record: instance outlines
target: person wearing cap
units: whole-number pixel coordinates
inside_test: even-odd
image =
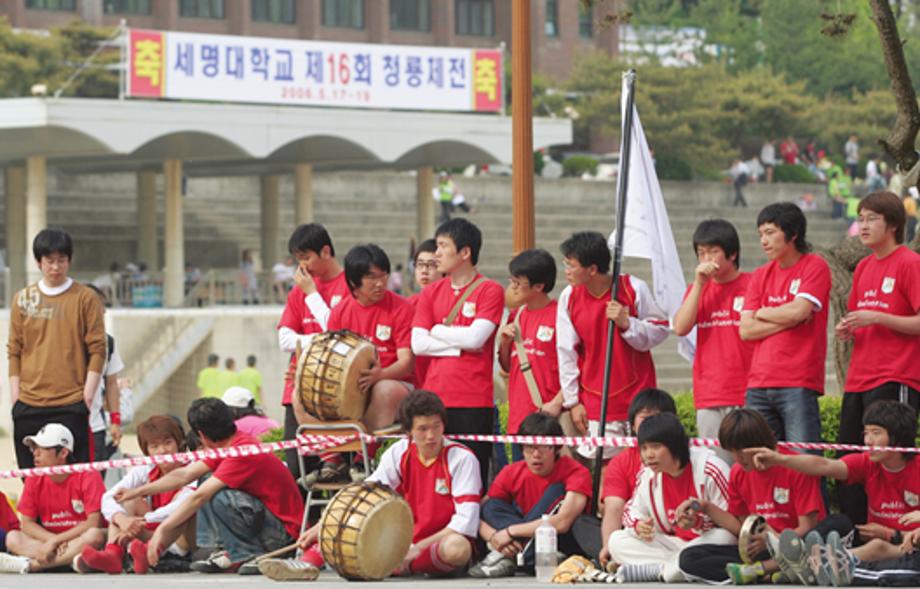
[[[105,541],[104,521],[101,512],[101,501],[105,488],[100,474],[95,471],[27,477],[18,508],[22,517],[21,530],[9,531],[6,540],[9,553],[0,553],[0,572],[11,573],[37,572],[70,565],[86,546],[97,548]],[[58,423],[48,423],[36,434],[25,437],[24,444],[31,450],[36,467],[62,466],[73,462],[74,436],[68,428]]]
[[[268,432],[281,427],[277,422],[265,416],[256,406],[256,402],[253,393],[248,389],[242,386],[234,386],[227,389],[224,393],[222,399],[231,410],[237,430],[254,437],[259,437]]]

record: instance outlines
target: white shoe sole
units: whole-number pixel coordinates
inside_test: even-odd
[[[269,559],[259,563],[259,569],[262,575],[276,581],[311,581],[316,579],[319,574],[319,569],[311,565],[295,568],[288,566],[284,560],[278,559]]]

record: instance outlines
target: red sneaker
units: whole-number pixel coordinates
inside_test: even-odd
[[[129,544],[128,552],[132,558],[135,574],[142,575],[148,573],[150,566],[147,557],[147,543],[138,540],[134,540]]]
[[[96,550],[89,546],[85,547],[81,554],[84,563],[93,569],[105,572],[109,574],[120,574],[122,571],[122,564],[125,550],[117,544],[109,544],[102,550]]]
[[[324,565],[324,561],[318,541],[309,547],[302,555],[301,560],[310,564],[321,570]]]

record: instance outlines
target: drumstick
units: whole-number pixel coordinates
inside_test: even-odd
[[[255,558],[253,562],[260,562],[267,559],[276,557],[289,552],[296,550],[298,548],[298,544],[296,541],[295,543],[259,556]]]

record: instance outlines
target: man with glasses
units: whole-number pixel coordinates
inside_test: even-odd
[[[847,308],[848,312],[837,324],[835,329],[838,340],[853,342],[853,349],[846,380],[840,418],[839,443],[863,444],[863,413],[868,406],[878,400],[893,400],[909,404],[916,410],[920,408],[920,366],[917,362],[920,353],[920,256],[903,245],[906,216],[901,200],[892,192],[874,192],[860,201],[858,211],[859,239],[872,253],[860,261],[855,271]],[[841,512],[846,513],[856,525],[867,522],[866,494],[859,485],[842,485],[838,484]]]
[[[407,298],[414,311],[421,297],[421,292],[431,284],[443,278],[444,274],[438,271],[438,263],[435,257],[437,246],[435,239],[426,239],[417,246],[414,261],[414,280],[420,291]],[[427,373],[430,357],[426,356],[416,356],[415,361],[415,381],[420,384],[424,382]]]

